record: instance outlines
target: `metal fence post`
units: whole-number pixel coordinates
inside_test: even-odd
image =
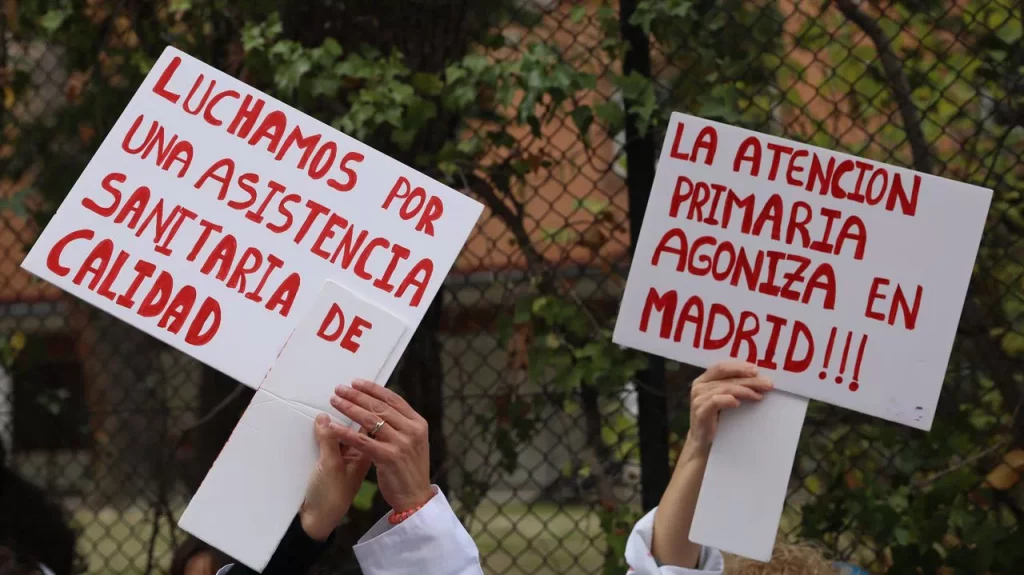
[[[670,474],[668,458],[668,417],[665,390],[665,359],[655,356],[648,356],[649,367],[637,376],[639,441],[641,466],[642,502],[645,511],[655,507],[667,485]],[[650,130],[640,133],[637,116],[632,113],[630,101],[623,99],[626,115],[626,142],[624,147],[627,160],[627,178],[631,242],[630,248],[631,254],[635,249],[654,178],[655,142]],[[629,23],[636,6],[636,0],[621,0],[620,5],[620,30],[627,47],[623,64],[623,73],[627,76],[634,72],[647,77],[651,76],[650,49],[648,36],[638,27]]]

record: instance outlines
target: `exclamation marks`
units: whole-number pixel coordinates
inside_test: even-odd
[[[853,379],[849,385],[849,389],[856,392],[859,388],[860,370],[868,340],[867,334],[862,335],[854,366]]]
[[[860,335],[860,340],[853,363],[853,375],[848,387],[850,391],[857,391],[859,387],[860,371],[868,339],[868,335]],[[842,384],[850,358],[851,347],[854,342],[854,332],[847,332],[844,339],[839,369],[839,373],[835,378],[835,384]],[[827,378],[827,373],[835,347],[838,331],[834,326],[830,333],[828,344],[825,350],[825,355],[822,368],[818,376],[822,381]]]
[[[837,332],[837,328],[833,327],[831,331],[828,344],[826,348],[825,356],[823,364],[823,369],[819,373],[819,379],[823,380],[826,379],[830,361],[834,345]]]
[[[839,375],[836,376],[835,381],[836,384],[843,384],[843,373],[845,372],[852,338],[852,332],[848,332],[846,336],[839,371]]]

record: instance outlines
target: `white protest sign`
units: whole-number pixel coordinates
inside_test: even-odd
[[[214,464],[178,522],[180,527],[254,570],[262,572],[303,501],[306,483],[316,464],[318,453],[313,430],[313,418],[321,412],[330,414],[343,424],[353,423],[330,406],[329,401],[337,384],[349,384],[355,379],[376,380],[405,330],[400,320],[335,283],[327,282],[289,339]]]
[[[164,51],[22,264],[28,271],[252,387],[258,386],[299,318],[308,311],[325,280],[332,278],[408,325],[379,376],[387,379],[483,210],[477,202],[330,127],[171,47]]]
[[[677,113],[672,115],[613,337],[618,343],[703,367],[730,356],[755,363],[785,392],[770,392],[763,401],[722,415],[688,536],[691,541],[762,561],[770,559],[809,397],[925,430],[930,429],[991,197],[989,190]]]
[[[758,364],[780,389],[921,429],[930,429],[991,197],[989,190],[677,113],[669,125],[614,334],[617,343],[703,367],[731,356]]]

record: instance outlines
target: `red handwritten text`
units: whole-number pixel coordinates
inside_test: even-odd
[[[327,341],[332,342],[340,340],[340,347],[353,353],[357,352],[360,346],[358,339],[362,336],[365,330],[372,329],[372,324],[360,316],[353,316],[347,327],[344,313],[338,303],[334,303],[324,318],[317,333],[318,337]]]
[[[677,271],[700,277],[709,276],[716,280],[751,291],[806,304],[810,303],[816,292],[820,292],[822,309],[835,309],[836,293],[836,277],[832,266],[827,263],[814,263],[805,256],[773,250],[750,250],[710,235],[703,235],[690,239],[682,228],[674,228],[667,231],[655,248],[651,261],[652,266],[673,265]]]
[[[216,299],[208,296],[199,303],[197,291],[192,285],[176,285],[170,273],[159,269],[153,263],[137,258],[126,275],[131,278],[127,287],[115,290],[113,286],[132,258],[127,251],[117,249],[111,239],[97,239],[94,230],[80,229],[71,232],[60,239],[50,248],[46,262],[47,268],[57,276],[65,277],[72,273],[71,265],[77,266],[71,281],[80,286],[84,284],[87,289],[145,318],[159,318],[156,326],[176,335],[187,325],[184,341],[193,346],[203,346],[210,342],[218,331],[221,320],[221,307]],[[80,241],[86,242],[91,248],[85,258],[76,264],[67,263],[64,252],[71,244]],[[148,289],[143,296],[141,289],[148,282]]]
[[[807,202],[799,201],[786,205],[780,195],[737,194],[732,188],[712,182],[694,181],[686,176],[678,176],[669,207],[669,215],[674,218],[679,217],[684,207],[686,219],[725,229],[735,229],[744,234],[763,237],[827,254],[839,255],[847,245],[852,251],[852,258],[858,260],[863,259],[867,241],[867,232],[864,222],[856,215],[844,216],[840,211],[824,207],[815,212]]]

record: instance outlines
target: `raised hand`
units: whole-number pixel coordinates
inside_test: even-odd
[[[318,541],[325,541],[334,529],[341,523],[368,472],[371,462],[369,457],[350,447],[339,444],[330,429],[330,418],[324,413],[317,417],[315,424],[315,433],[319,448],[319,457],[316,468],[308,483],[305,499],[299,513],[300,522],[307,535]]]
[[[361,426],[368,433],[360,433],[333,422],[330,427],[336,440],[367,454],[377,469],[378,486],[384,499],[395,511],[402,512],[421,506],[433,497],[429,471],[428,425],[424,419],[394,392],[372,382],[357,380],[351,386],[339,385],[331,399],[332,406]]]
[[[713,365],[694,381],[691,389],[690,426],[687,442],[693,448],[704,451],[709,449],[717,431],[721,411],[737,407],[746,401],[760,401],[765,393],[773,389],[773,383],[765,376],[759,375],[756,365],[740,361],[725,361]]]

